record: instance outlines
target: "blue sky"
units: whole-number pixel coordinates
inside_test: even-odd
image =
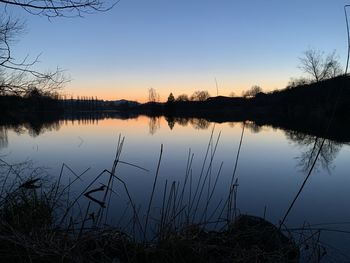
[[[59,18],[49,21],[44,17],[32,16],[16,9],[13,13],[26,20],[27,32],[15,45],[16,56],[20,58],[28,54],[34,56],[41,53],[41,63],[36,67],[43,70],[59,67],[65,69],[72,80],[66,86],[62,93],[89,96],[94,95],[106,99],[136,99],[140,101],[147,99],[147,90],[153,86],[160,94],[163,101],[171,91],[176,95],[183,93],[191,94],[196,90],[208,90],[212,95],[216,95],[215,78],[217,79],[220,95],[227,95],[232,91],[238,94],[254,85],[259,85],[266,91],[285,87],[291,77],[297,77],[302,74],[298,68],[298,59],[307,48],[314,48],[329,52],[336,50],[343,65],[345,64],[347,43],[343,6],[350,1],[318,0],[295,0],[291,1],[271,0],[262,1],[226,0],[179,0],[175,1],[161,0],[123,0],[109,12],[87,15],[83,18]]]

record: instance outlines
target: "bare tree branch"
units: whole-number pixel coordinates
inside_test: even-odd
[[[149,102],[159,102],[159,95],[155,89],[153,88],[149,88],[148,91],[148,98]]]
[[[256,96],[257,94],[262,92],[262,88],[260,86],[256,85],[252,86],[249,90],[245,91],[242,92],[242,97],[247,98],[252,98]]]
[[[40,55],[31,60],[27,56],[18,63],[13,56],[11,50],[12,41],[22,33],[24,29],[24,25],[20,20],[2,16],[0,19],[0,95],[11,94],[19,95],[23,96],[29,92],[35,90],[46,94],[54,92],[62,87],[68,81],[65,77],[62,70],[58,68],[54,71],[48,72],[40,72],[33,67],[39,62]],[[2,4],[6,7],[9,6],[22,8],[29,13],[34,15],[45,16],[49,18],[56,17],[74,17],[97,12],[102,12],[107,11],[114,7],[120,0],[108,0],[108,4],[102,0],[0,0],[0,4]]]
[[[203,91],[197,90],[199,91],[196,91],[191,95],[190,100],[193,101],[203,101],[207,100],[210,96],[211,95],[207,92],[209,91]]]
[[[52,92],[62,87],[65,82],[67,81],[63,74],[63,71],[58,68],[54,71],[50,72],[41,72],[33,69],[33,66],[38,63],[39,55],[30,61],[27,55],[22,61],[18,62],[12,57],[11,49],[11,45],[18,35],[22,33],[24,29],[24,24],[17,19],[8,18],[0,20],[0,95],[8,94],[23,95],[29,90],[35,88],[44,93]]]
[[[324,52],[317,50],[313,49],[305,50],[303,57],[299,58],[300,63],[299,68],[302,70],[312,78],[312,81],[318,82],[323,80],[337,76],[342,74],[341,67],[336,55],[336,52],[334,51],[325,57]]]
[[[104,12],[109,10],[121,1],[119,0],[115,0],[111,3],[107,5],[104,1],[98,0],[0,0],[0,4],[1,3],[7,6],[14,6],[21,7],[29,13],[34,15],[38,15],[50,17],[72,17],[81,16],[84,14],[89,14],[97,12]]]

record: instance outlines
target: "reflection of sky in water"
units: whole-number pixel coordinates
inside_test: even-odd
[[[28,133],[17,134],[12,130],[7,130],[8,147],[3,147],[0,153],[9,162],[17,162],[30,159],[40,166],[49,167],[52,174],[58,174],[61,164],[65,163],[78,173],[90,167],[87,177],[92,178],[104,169],[111,169],[119,134],[126,137],[121,157],[122,160],[138,165],[150,170],[148,173],[125,165],[118,166],[117,175],[126,181],[137,203],[141,203],[148,199],[154,176],[161,143],[165,146],[160,171],[157,193],[161,194],[165,180],[182,180],[184,177],[189,148],[194,155],[193,170],[194,176],[199,173],[213,125],[209,123],[200,123],[196,120],[189,121],[187,126],[175,121],[171,130],[165,118],[154,120],[142,116],[135,119],[122,120],[116,119],[106,119],[93,123],[63,122],[59,129],[52,129],[32,138]],[[276,224],[281,219],[305,177],[300,166],[300,157],[313,146],[293,140],[284,131],[267,127],[258,128],[247,124],[245,131],[236,175],[239,183],[237,204],[241,212],[262,216],[266,207],[266,217]],[[347,202],[350,198],[349,186],[350,182],[348,162],[350,154],[350,146],[337,144],[332,151],[336,151],[329,167],[329,172],[320,165],[310,178],[289,216],[286,223],[291,227],[300,227],[305,220],[312,224],[350,221],[350,213]],[[232,173],[242,128],[242,123],[215,124],[215,137],[221,130],[221,136],[214,161],[213,174],[216,174],[221,162],[224,163],[216,195],[217,200],[228,191],[228,186]],[[325,233],[326,240],[336,240],[338,237],[331,233]],[[336,246],[345,248],[347,242],[341,242]],[[160,205],[156,199],[155,206]],[[346,225],[340,227],[346,230]]]

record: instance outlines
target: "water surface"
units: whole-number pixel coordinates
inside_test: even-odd
[[[310,169],[322,138],[290,130],[277,129],[270,126],[258,126],[251,122],[241,123],[211,123],[203,119],[168,119],[164,117],[154,118],[141,116],[131,119],[105,118],[83,118],[79,120],[72,118],[34,127],[28,124],[0,127],[0,157],[10,163],[31,160],[36,166],[45,167],[53,177],[58,176],[63,162],[78,174],[89,168],[90,169],[74,190],[78,192],[86,186],[88,181],[105,169],[111,169],[119,136],[125,137],[121,156],[121,160],[148,169],[145,171],[123,163],[117,166],[117,175],[125,181],[136,203],[144,207],[148,202],[157,166],[161,145],[163,145],[163,152],[156,192],[159,198],[163,190],[165,182],[180,182],[184,180],[189,153],[194,154],[192,168],[193,177],[199,176],[212,132],[214,142],[209,148],[209,153],[215,152],[215,140],[219,137],[211,171],[212,186],[222,162],[222,168],[213,200],[219,201],[227,192],[232,176],[240,140],[243,131],[242,143],[235,176],[238,181],[237,202],[239,212],[265,217],[275,224],[279,223]],[[348,208],[350,197],[350,185],[349,166],[350,148],[348,143],[326,140],[315,168],[286,220],[287,228],[300,228],[306,223],[317,228],[337,229],[350,231],[350,212]],[[321,240],[330,252],[330,246],[345,252],[349,247],[349,234],[322,230]],[[110,215],[110,223],[114,223],[121,214],[116,199],[124,197],[115,195],[115,208]],[[75,176],[65,169],[62,181],[66,183]],[[339,262],[340,251],[332,249],[332,256],[336,255]],[[160,205],[160,200],[156,199],[154,203],[155,211]],[[350,258],[341,258],[345,262]],[[333,260],[328,256],[327,261]]]

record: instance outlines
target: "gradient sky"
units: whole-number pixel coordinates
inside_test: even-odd
[[[28,54],[33,57],[41,52],[40,64],[35,67],[45,70],[59,67],[64,69],[72,81],[65,86],[63,93],[76,96],[97,96],[103,99],[133,99],[145,102],[148,96],[148,90],[151,86],[160,93],[161,100],[165,100],[171,91],[176,96],[182,93],[192,94],[196,90],[208,90],[211,95],[216,95],[215,77],[217,79],[220,95],[227,95],[232,91],[238,94],[254,85],[260,85],[264,91],[285,87],[291,77],[299,77],[302,73],[298,68],[298,59],[307,48],[319,49],[327,53],[336,50],[343,66],[345,64],[347,43],[345,21],[343,9],[344,4],[350,4],[350,1],[318,0],[295,0],[291,1],[271,0],[262,1],[232,0],[123,0],[109,12],[87,15],[83,18],[57,18],[50,21],[45,17],[33,16],[17,9],[8,11],[26,20],[27,31],[15,45],[15,56],[20,59]]]

